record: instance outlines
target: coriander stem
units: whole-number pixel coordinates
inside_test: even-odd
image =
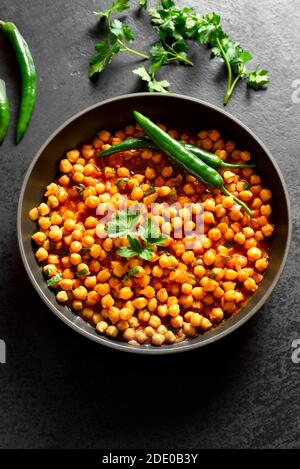
[[[169,61],[177,60],[177,61],[186,63],[186,64],[190,66],[194,66],[193,62],[192,62],[186,58],[183,57],[179,55],[177,55],[173,57],[168,60]]]
[[[118,40],[119,44],[123,47],[119,50],[122,52],[125,52],[133,54],[144,59],[149,60],[149,56],[146,55],[142,53],[128,47],[127,47],[125,43],[123,43],[119,38]]]
[[[227,104],[229,100],[231,95],[232,79],[232,71],[230,63],[224,50],[220,40],[221,39],[217,38],[217,43],[224,61],[226,65],[228,73],[227,86],[227,92],[224,99],[224,105],[226,105]]]
[[[235,79],[231,86],[230,90],[228,90],[224,98],[224,105],[226,105],[228,103],[235,88],[235,87],[237,84],[242,75],[241,72]]]
[[[5,24],[6,23],[2,20],[0,20],[0,27],[4,26]]]

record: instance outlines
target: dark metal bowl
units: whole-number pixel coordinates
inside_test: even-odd
[[[34,287],[47,306],[65,323],[83,335],[99,343],[122,351],[151,354],[162,354],[180,352],[204,346],[229,334],[238,328],[252,317],[266,301],[276,284],[286,261],[291,235],[291,221],[288,194],[283,178],[275,161],[262,142],[246,126],[222,110],[205,102],[185,96],[150,93],[142,93],[122,96],[98,103],[72,117],[55,131],[37,153],[28,170],[23,183],[19,200],[17,225],[19,246],[25,268]],[[47,286],[34,255],[31,239],[36,227],[28,218],[28,211],[42,200],[44,189],[55,177],[57,172],[57,163],[66,151],[92,139],[100,129],[120,129],[133,122],[132,112],[135,108],[155,120],[174,126],[190,130],[217,128],[227,137],[238,143],[239,147],[250,151],[257,165],[257,171],[273,192],[274,220],[276,227],[270,253],[271,261],[262,283],[255,294],[240,312],[215,329],[200,336],[177,344],[155,347],[150,345],[142,346],[132,346],[98,334],[92,326],[76,315],[67,307],[57,303],[54,294]]]

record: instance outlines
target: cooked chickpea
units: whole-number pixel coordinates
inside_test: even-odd
[[[61,291],[57,293],[56,298],[58,302],[64,302],[68,301],[68,295],[65,291]]]
[[[80,300],[85,300],[87,296],[87,290],[84,286],[80,286],[76,288],[72,291],[73,298]]]
[[[253,262],[261,258],[262,257],[262,253],[261,250],[256,247],[251,247],[247,252],[248,260],[249,258],[250,262]]]
[[[101,302],[102,307],[105,308],[109,308],[114,305],[115,302],[113,298],[110,294],[106,294],[106,295],[102,297]]]
[[[39,211],[37,207],[35,207],[29,211],[29,217],[31,221],[36,221],[39,217]]]
[[[263,272],[268,266],[268,261],[266,259],[262,258],[263,259],[258,259],[255,263],[255,267],[259,272]]]
[[[152,344],[158,346],[162,345],[165,341],[165,336],[161,334],[155,333],[152,334],[151,340]]]
[[[42,262],[48,258],[48,254],[47,250],[41,247],[36,251],[36,257],[39,262]]]
[[[260,198],[263,203],[266,202],[270,201],[272,197],[272,194],[270,190],[268,189],[262,189],[259,194]]]
[[[257,288],[256,282],[251,278],[249,278],[243,282],[244,286],[247,290],[253,291],[251,292],[255,292]]]
[[[133,295],[134,294],[131,288],[129,287],[124,287],[120,289],[119,293],[119,297],[120,299],[129,300]]]
[[[211,321],[214,322],[218,323],[222,321],[224,318],[224,313],[222,309],[223,308],[217,307],[214,308],[213,307],[209,315]]]
[[[63,289],[61,290],[69,291],[73,289],[73,280],[68,278],[65,278],[60,281],[60,287]]]
[[[139,297],[132,301],[132,302],[135,308],[140,309],[138,310],[143,309],[147,306],[148,302],[148,299],[143,297]]]
[[[182,259],[183,261],[186,265],[189,264],[193,263],[194,259],[195,259],[195,255],[193,251],[187,251],[182,255]]]

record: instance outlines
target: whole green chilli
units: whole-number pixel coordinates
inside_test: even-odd
[[[22,83],[22,89],[17,126],[16,139],[17,144],[23,138],[31,118],[35,106],[36,98],[36,92],[37,82],[35,65],[27,43],[16,27],[15,23],[0,21],[0,26],[2,29],[4,36],[10,41],[15,53],[19,67]]]
[[[148,118],[137,111],[132,111],[137,122],[152,141],[160,150],[181,166],[189,173],[210,187],[221,190],[224,194],[229,195],[244,209],[249,216],[252,216],[252,212],[247,205],[232,194],[225,188],[223,179],[216,169],[209,166],[191,152],[186,149],[180,142],[176,140],[164,131]]]
[[[6,135],[9,126],[10,118],[10,110],[8,98],[6,92],[6,86],[4,81],[0,79],[0,144],[2,143]]]
[[[198,157],[205,163],[209,166],[215,169],[226,168],[236,169],[241,168],[252,168],[256,166],[253,164],[240,164],[228,163],[224,161],[216,155],[200,148],[194,145],[188,144],[181,142],[184,147]],[[127,151],[133,149],[147,148],[155,150],[158,150],[158,147],[153,143],[149,137],[139,137],[137,138],[129,138],[121,142],[111,146],[111,147],[101,152],[96,156],[100,157],[104,157],[109,156],[117,152]]]

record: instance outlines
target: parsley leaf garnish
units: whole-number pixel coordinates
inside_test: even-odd
[[[111,33],[121,40],[126,40],[129,42],[133,42],[134,40],[134,34],[132,30],[128,25],[123,23],[119,20],[115,19],[112,24],[110,29]]]
[[[256,90],[268,84],[270,80],[268,76],[268,71],[257,67],[256,69],[247,73],[247,83],[248,85]]]
[[[60,281],[62,277],[61,278],[61,274],[58,274],[54,276],[47,280],[47,286],[50,287],[55,285]]]
[[[148,0],[139,0],[139,4],[142,8],[147,9],[148,5]]]
[[[246,181],[243,185],[243,189],[246,190],[250,190],[251,187],[249,183],[247,182]]]
[[[144,67],[140,67],[137,69],[133,70],[133,73],[139,76],[142,80],[147,82],[147,86],[149,91],[152,92],[158,92],[167,93],[167,88],[168,88],[170,84],[167,80],[157,81],[154,76],[154,74],[150,74]]]
[[[118,251],[118,255],[122,257],[126,257],[128,258],[133,257],[137,255],[141,258],[145,260],[150,260],[153,255],[154,251],[153,248],[150,248],[146,246],[143,246],[137,238],[133,237],[129,235],[128,234],[127,239],[129,243],[129,247],[121,247]]]
[[[101,19],[101,18],[105,17],[109,19],[113,13],[120,13],[128,9],[129,7],[129,0],[113,0],[113,1],[110,7],[105,11],[98,12],[94,12],[95,15]]]
[[[89,274],[89,273],[88,269],[82,269],[77,272],[77,276],[85,276],[85,275]]]
[[[82,184],[78,184],[78,185],[73,186],[78,192],[79,196],[83,196],[83,193],[86,187]]]
[[[136,273],[137,275],[139,271],[138,267],[133,267],[129,269],[123,277],[122,281],[125,282],[131,278],[135,277]]]
[[[107,233],[110,238],[124,237],[128,235],[133,231],[137,224],[140,217],[140,213],[133,213],[128,209],[120,212],[116,212],[113,216],[112,219],[104,229]]]
[[[145,243],[152,245],[159,245],[164,244],[164,242],[168,239],[167,237],[163,237],[160,230],[157,225],[153,223],[151,219],[148,219],[146,224],[141,225],[139,228],[138,233],[139,235]]]
[[[100,73],[110,64],[114,56],[121,52],[125,52],[133,54],[144,59],[148,59],[148,56],[128,47],[125,42],[133,42],[134,38],[134,34],[129,25],[118,19],[111,20],[111,18],[114,13],[121,13],[129,8],[129,0],[114,0],[111,5],[107,10],[93,13],[100,19],[105,18],[107,19],[107,33],[106,38],[95,45],[96,54],[90,58],[89,77],[91,77],[95,74]]]
[[[121,178],[117,179],[115,184],[116,184],[119,189],[124,189],[127,183],[130,179],[131,178],[125,177],[123,178]]]

